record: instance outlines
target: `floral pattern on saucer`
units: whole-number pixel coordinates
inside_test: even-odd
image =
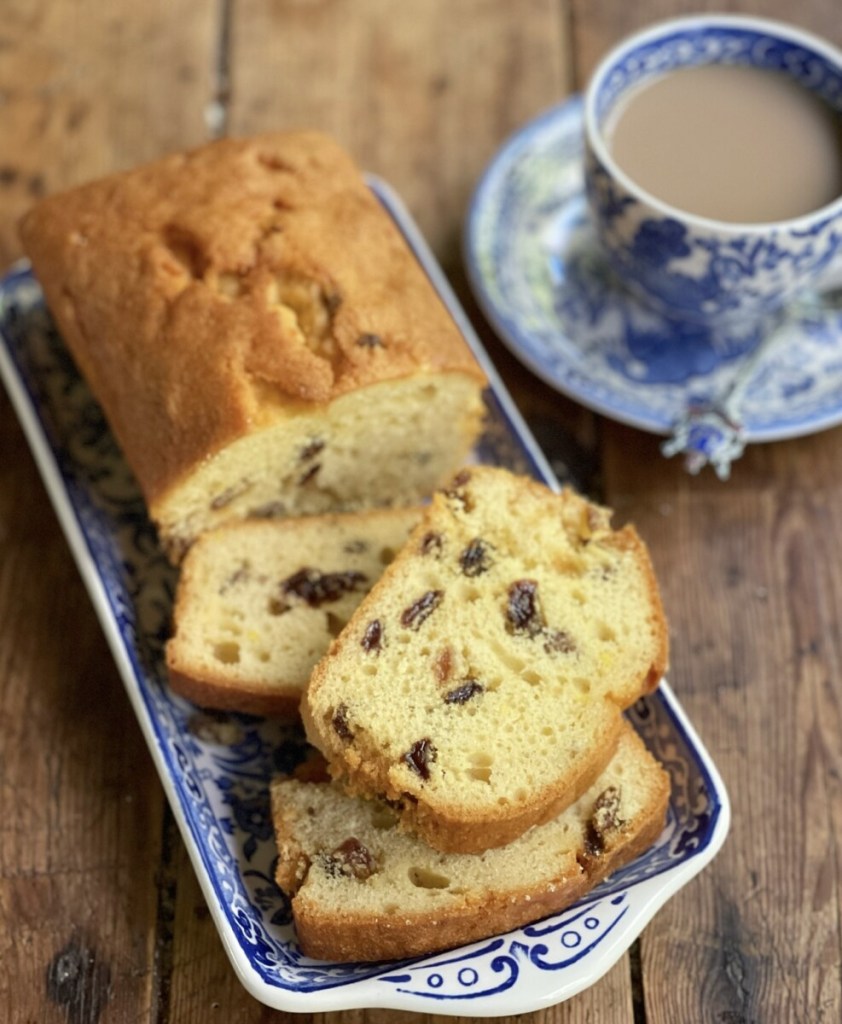
[[[807,295],[771,325],[729,328],[726,334],[698,324],[671,320],[648,308],[624,289],[604,258],[591,225],[584,190],[582,102],[575,96],[526,125],[503,147],[486,172],[475,193],[466,226],[465,253],[470,280],[481,307],[506,344],[523,363],[552,387],[603,415],[658,434],[671,433],[691,407],[711,405],[729,386],[767,330],[776,330],[776,344],[767,347],[748,380],[742,383],[739,415],[745,441],[766,441],[814,432],[842,422],[842,308],[829,297]]]

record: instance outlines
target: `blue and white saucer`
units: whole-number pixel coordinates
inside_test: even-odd
[[[589,221],[583,182],[582,99],[573,97],[527,124],[505,144],[484,174],[471,204],[465,235],[466,262],[471,283],[483,311],[506,344],[523,363],[552,387],[605,416],[657,434],[673,434],[691,409],[708,409],[726,396],[729,415],[736,417],[741,443],[776,440],[814,432],[842,422],[842,310],[813,296],[786,312],[774,327],[773,343],[756,327],[717,336],[701,325],[673,321],[643,306],[622,287],[603,259]]]

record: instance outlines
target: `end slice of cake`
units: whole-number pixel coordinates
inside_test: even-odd
[[[279,853],[276,881],[290,896],[298,940],[305,955],[332,961],[392,959],[429,953],[506,931],[564,909],[586,894],[595,884],[651,846],[663,828],[670,780],[629,725],[623,727],[615,754],[604,771],[575,804],[557,818],[534,829],[507,846],[480,854],[439,854],[418,839],[400,832],[393,809],[383,802],[350,797],[335,783],[278,781],[272,787],[272,807]]]

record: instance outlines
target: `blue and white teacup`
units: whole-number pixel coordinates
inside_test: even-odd
[[[586,186],[593,223],[614,269],[634,293],[666,315],[706,323],[712,326],[762,320],[804,293],[828,287],[833,277],[842,279],[842,196],[807,215],[784,221],[744,224],[713,220],[676,209],[640,188],[613,159],[604,132],[615,105],[632,89],[649,80],[680,68],[726,63],[784,71],[842,113],[842,53],[827,42],[788,25],[766,19],[720,15],[700,16],[668,20],[625,40],[602,60],[588,86],[585,98]]]

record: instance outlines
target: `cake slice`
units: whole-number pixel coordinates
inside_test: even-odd
[[[612,760],[587,792],[557,818],[535,828],[510,845],[480,854],[442,854],[396,828],[394,811],[385,803],[347,796],[335,782],[276,781],[272,788],[272,809],[279,854],[276,877],[279,886],[292,897],[292,909],[299,943],[304,954],[329,961],[378,960],[430,953],[506,931],[568,907],[609,874],[651,845],[663,828],[670,781],[630,726],[625,724]]]
[[[556,816],[591,785],[612,755],[621,727],[621,711],[658,684],[667,660],[667,632],[660,597],[646,548],[632,527],[611,530],[608,512],[568,490],[561,494],[502,469],[475,467],[461,471],[446,489],[436,494],[406,546],[355,612],[348,625],[313,672],[301,710],[308,736],[351,792],[388,798],[398,808],[403,824],[441,851],[475,852],[510,842],[530,827]]]
[[[174,611],[174,633],[165,650],[172,689],[202,706],[262,714],[297,715],[302,692],[312,669],[419,520],[419,509],[385,509],[366,512],[266,521],[241,521],[203,534],[186,555],[177,587]]]

